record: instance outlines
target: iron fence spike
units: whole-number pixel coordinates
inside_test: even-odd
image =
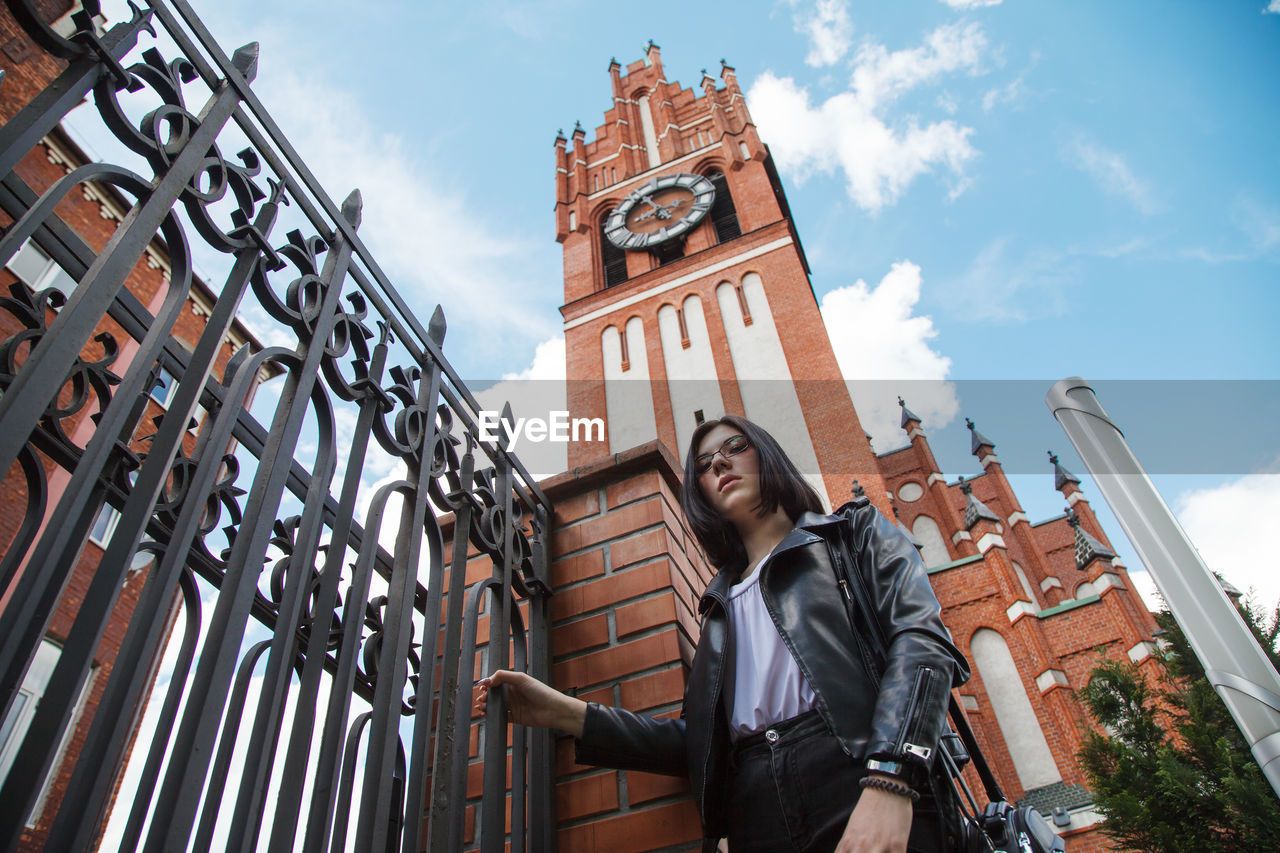
[[[247,44],[236,50],[232,57],[232,64],[249,83],[253,82],[257,75],[260,46],[256,41]]]

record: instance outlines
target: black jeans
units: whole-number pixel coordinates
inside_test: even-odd
[[[847,756],[816,710],[774,725],[765,731],[738,742],[733,751],[730,798],[729,853],[781,853],[829,853],[836,849],[861,790],[857,782],[866,774],[863,764]],[[909,850],[932,853],[946,849],[944,830],[931,792],[922,791],[922,799],[914,805]]]

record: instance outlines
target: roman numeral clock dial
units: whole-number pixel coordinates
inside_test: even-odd
[[[657,177],[628,194],[611,213],[605,223],[605,236],[616,246],[625,250],[647,249],[669,240],[682,237],[699,224],[709,211],[714,200],[715,190],[709,179],[700,175],[679,174]]]

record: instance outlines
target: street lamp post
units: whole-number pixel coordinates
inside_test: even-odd
[[[1280,678],[1267,656],[1214,577],[1137,460],[1118,427],[1107,415],[1089,384],[1076,376],[1058,381],[1046,395],[1046,403],[1063,428],[1152,577],[1215,688],[1250,745],[1252,753],[1275,792],[1280,796]]]

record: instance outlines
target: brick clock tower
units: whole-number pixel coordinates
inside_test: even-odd
[[[563,245],[568,403],[571,417],[603,418],[607,440],[570,444],[569,470],[542,483],[557,508],[552,538],[553,684],[587,699],[658,715],[679,715],[689,661],[699,634],[697,601],[712,573],[678,511],[682,456],[697,422],[727,413],[744,415],[768,427],[833,508],[863,490],[919,547],[955,642],[972,664],[974,676],[958,697],[1008,798],[1041,809],[1076,852],[1107,849],[1076,753],[1091,722],[1075,694],[1103,658],[1151,663],[1155,626],[1074,477],[1052,457],[1045,472],[1064,499],[1065,513],[1036,523],[1026,516],[1004,473],[993,442],[968,422],[980,473],[950,483],[939,470],[920,419],[902,402],[903,446],[877,455],[870,446],[843,381],[811,287],[807,265],[769,149],[760,140],[732,68],[722,62],[719,83],[704,72],[699,93],[666,80],[658,46],[650,42],[643,61],[609,65],[613,101],[590,143],[581,126],[555,139],[556,239]],[[558,821],[561,850],[698,849],[698,820],[685,783],[670,778],[574,765],[568,740],[559,745]]]
[[[580,124],[572,131],[572,149],[563,134],[556,137],[556,233],[564,248],[564,317],[571,415],[605,419],[608,447],[585,441],[570,445],[570,468],[657,438],[682,458],[696,424],[726,413],[743,414],[768,428],[833,507],[848,499],[850,478],[857,478],[876,501],[883,495],[874,455],[843,383],[809,279],[809,270],[776,169],[752,121],[732,67],[721,62],[721,87],[704,71],[699,93],[666,79],[658,46],[650,42],[645,58],[623,69],[615,60],[609,66],[613,103],[590,143]]]

